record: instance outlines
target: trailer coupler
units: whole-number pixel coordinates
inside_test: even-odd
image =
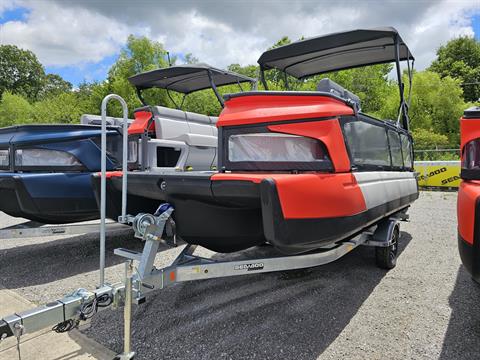
[[[118,297],[123,297],[124,289],[124,284],[117,284],[119,285],[105,286],[92,292],[82,289],[75,290],[75,292],[60,299],[27,311],[16,313],[3,318],[0,322],[0,339],[4,339],[11,336],[17,336],[34,332],[55,325],[52,329],[57,332],[65,332],[77,327],[80,322],[89,320],[100,308],[107,307],[114,303],[114,298],[118,304]]]

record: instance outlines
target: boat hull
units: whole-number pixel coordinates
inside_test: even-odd
[[[100,216],[90,182],[91,173],[41,173],[37,174],[5,173],[0,173],[0,210],[14,217],[21,217],[40,222],[53,224],[83,221],[96,219]]]
[[[129,191],[127,195],[127,214],[149,213],[153,214],[160,205],[164,202],[163,198],[157,199],[155,196],[151,197],[147,195],[158,193],[158,188],[156,182],[146,182],[141,179],[129,178],[129,186],[136,191],[132,193]],[[122,202],[122,178],[117,176],[108,176],[106,184],[106,217],[116,221],[121,216]],[[94,191],[97,206],[100,207],[101,180],[100,173],[95,173],[91,178],[91,184]]]
[[[418,188],[414,174],[409,172],[373,172],[369,173],[319,174],[283,174],[245,175],[221,174],[211,176],[203,174],[177,175],[162,175],[143,173],[129,173],[128,196],[171,203],[175,209],[174,215],[177,227],[177,234],[186,242],[200,245],[217,252],[232,252],[268,242],[283,253],[292,254],[305,252],[346,239],[390,215],[406,208],[418,197]],[[112,178],[107,181],[110,187],[122,178]]]

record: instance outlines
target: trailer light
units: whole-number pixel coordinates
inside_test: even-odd
[[[63,151],[44,149],[34,148],[29,149],[20,149],[15,151],[15,165],[21,167],[78,167],[83,165],[72,155]]]
[[[5,150],[0,150],[0,167],[8,167],[10,163],[9,159],[10,153],[8,149],[3,149]]]
[[[228,147],[229,151],[228,156],[230,162],[311,162],[328,159],[326,152],[321,142],[315,139],[294,135],[278,133],[250,133],[248,134],[239,134],[230,136],[228,142]]]
[[[480,139],[476,139],[469,142],[465,145],[464,150],[462,165],[463,169],[473,170],[474,169],[476,170],[480,169]]]

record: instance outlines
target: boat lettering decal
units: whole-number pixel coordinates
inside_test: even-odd
[[[262,270],[264,267],[264,263],[248,263],[246,264],[236,265],[234,266],[234,270],[244,270],[251,271]]]

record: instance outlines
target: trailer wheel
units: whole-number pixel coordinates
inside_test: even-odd
[[[375,247],[376,262],[377,266],[383,269],[393,269],[396,265],[397,256],[398,252],[398,241],[400,233],[398,224],[393,229],[391,236],[391,245],[384,247]]]

